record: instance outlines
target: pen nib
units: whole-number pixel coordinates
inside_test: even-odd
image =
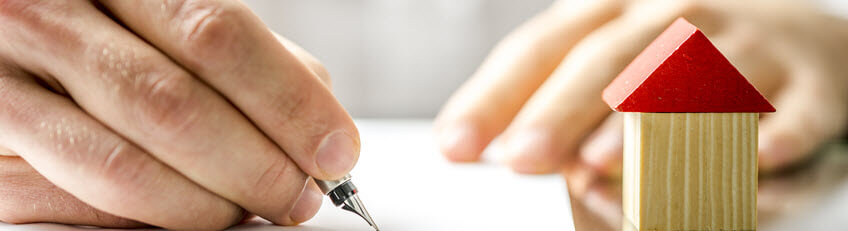
[[[355,213],[365,219],[367,223],[371,226],[377,231],[379,231],[378,227],[371,217],[369,213],[368,213],[358,195],[353,195],[346,200],[345,200],[341,208],[348,211]]]

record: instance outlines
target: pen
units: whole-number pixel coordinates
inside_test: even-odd
[[[335,206],[341,206],[342,209],[355,213],[364,219],[371,226],[377,231],[379,231],[379,229],[365,208],[361,200],[357,195],[358,191],[351,181],[351,175],[347,175],[338,180],[333,180],[329,181],[314,179],[322,192],[329,197]]]

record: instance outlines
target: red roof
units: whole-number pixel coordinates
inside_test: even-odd
[[[679,18],[630,63],[603,92],[603,100],[614,110],[624,112],[775,112],[774,108],[711,43],[700,30],[683,18]]]

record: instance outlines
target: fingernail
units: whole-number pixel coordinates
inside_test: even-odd
[[[310,185],[307,185],[304,190],[300,197],[291,211],[289,215],[290,219],[295,223],[301,223],[306,221],[312,218],[317,212],[319,210],[322,199],[323,194]]]
[[[552,138],[540,132],[522,132],[515,135],[510,135],[506,145],[506,150],[505,160],[513,170],[519,173],[536,174],[549,173],[554,171],[561,165],[560,156],[564,154],[554,151],[551,145]]]
[[[352,169],[356,158],[357,152],[356,142],[352,138],[342,131],[336,131],[324,138],[319,147],[316,157],[318,167],[329,177],[339,178],[343,176]]]
[[[482,150],[478,150],[477,146],[479,145],[479,136],[476,131],[472,126],[464,125],[452,125],[443,129],[437,134],[441,151],[445,157],[452,161],[459,162],[469,162],[478,160]]]

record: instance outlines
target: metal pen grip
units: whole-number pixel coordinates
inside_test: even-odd
[[[351,177],[350,174],[346,175],[340,179],[336,180],[321,180],[315,179],[313,178],[316,183],[323,194],[329,194],[334,189],[343,184],[350,181]]]

